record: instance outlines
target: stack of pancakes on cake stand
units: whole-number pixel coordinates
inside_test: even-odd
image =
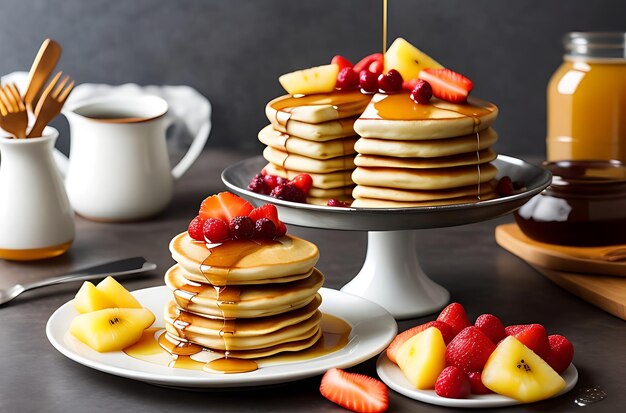
[[[314,244],[296,237],[284,236],[275,240],[232,240],[213,246],[193,241],[186,232],[173,238],[170,244],[170,250],[177,264],[169,269],[165,277],[165,283],[173,293],[173,299],[165,308],[165,339],[170,342],[173,354],[185,354],[185,346],[199,346],[232,360],[253,359],[265,357],[285,351],[298,351],[311,347],[322,335],[320,324],[322,315],[319,309],[321,297],[318,291],[323,285],[324,276],[314,267],[319,257],[318,249]]]
[[[417,104],[411,100],[408,93],[389,94],[376,94],[368,106],[354,124],[355,131],[362,137],[354,144],[358,154],[354,160],[356,167],[351,179],[357,184],[353,192],[353,207],[410,207],[454,204],[489,199],[495,197],[492,180],[496,177],[497,169],[491,163],[497,156],[491,147],[497,140],[497,134],[490,126],[496,118],[498,111],[496,106],[486,101],[470,98],[467,103],[457,104],[434,99],[428,104]]]
[[[270,163],[263,169],[269,174],[291,179],[301,173],[307,173],[312,177],[313,185],[307,197],[307,203],[325,205],[330,198],[351,202],[351,194],[354,187],[351,176],[355,166],[354,162],[355,152],[354,145],[357,139],[353,126],[358,116],[363,112],[371,97],[356,91],[336,91],[331,93],[297,96],[285,95],[270,101],[266,106],[266,115],[271,123],[259,132],[259,140],[266,145],[263,156]]]

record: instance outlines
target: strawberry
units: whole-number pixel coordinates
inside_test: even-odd
[[[482,314],[475,321],[474,325],[486,334],[494,344],[498,343],[501,340],[506,337],[505,329],[502,323],[499,318],[491,314]]]
[[[548,337],[550,348],[550,352],[545,360],[556,372],[560,374],[565,371],[573,359],[574,353],[574,349],[572,344],[566,337],[559,335],[551,335]]]
[[[421,81],[421,79],[417,78],[412,78],[414,79],[404,80],[402,85],[402,89],[409,92],[413,91],[413,90],[419,81]]]
[[[373,73],[378,75],[382,73],[384,68],[384,65],[382,60],[375,60],[369,65],[368,70]]]
[[[452,398],[466,398],[470,393],[471,388],[468,376],[460,369],[454,366],[448,366],[440,373],[435,383],[435,393],[441,397]]]
[[[453,339],[455,335],[451,327],[442,321],[431,321],[407,330],[397,335],[395,339],[390,344],[386,351],[387,356],[392,362],[397,363],[396,356],[398,350],[402,344],[415,335],[425,330],[430,327],[436,327],[442,334],[445,343],[448,344]]]
[[[478,371],[482,370],[489,357],[496,347],[494,343],[478,328],[473,325],[462,330],[448,345],[446,349],[446,364],[458,367],[467,373]]]
[[[347,409],[357,412],[369,412],[373,413],[386,411],[388,407],[388,388],[380,381],[371,377],[359,374],[349,373],[336,368],[332,368],[326,372],[322,378],[320,389],[321,394],[329,400]]]
[[[433,95],[440,99],[455,103],[462,103],[466,102],[467,98],[473,87],[472,81],[466,77],[458,73],[446,68],[435,69],[431,68],[421,70],[418,77],[430,83],[433,90]]]
[[[313,182],[312,178],[309,174],[303,173],[295,176],[291,181],[291,182],[304,192],[306,195],[309,192],[313,184]]]
[[[353,70],[349,67],[345,67],[338,72],[336,84],[336,89],[342,90],[346,90],[357,89],[359,86],[359,75]]]
[[[522,325],[510,325],[505,327],[505,332],[507,336],[514,335],[528,328],[529,324],[526,324]]]
[[[455,302],[450,304],[442,310],[436,320],[442,321],[452,327],[455,335],[465,328],[471,325],[469,321],[465,310],[460,303]]]
[[[361,71],[365,69],[369,70],[369,68],[374,61],[380,61],[381,63],[385,60],[383,54],[379,53],[375,53],[370,55],[369,55],[360,60],[357,64],[355,64],[353,69],[356,73],[360,73]]]
[[[273,222],[276,227],[276,236],[280,237],[286,234],[286,225],[279,220],[277,208],[272,204],[266,204],[254,209],[250,212],[248,216],[256,223],[259,219],[264,218],[268,219]]]
[[[202,219],[214,218],[229,222],[236,216],[247,216],[254,208],[249,202],[229,192],[222,192],[218,194],[210,196],[203,201],[200,208],[199,215]]]
[[[498,180],[496,187],[496,193],[501,197],[514,195],[515,191],[514,184],[509,176],[504,176]]]
[[[469,380],[472,394],[488,394],[493,392],[484,385],[481,378],[481,372],[472,372],[468,374]]]
[[[544,327],[539,324],[530,324],[528,325],[506,327],[511,331],[516,331],[512,334],[507,331],[507,335],[511,335],[518,339],[519,341],[534,352],[544,360],[547,358],[550,352],[550,345],[547,333]]]
[[[342,56],[339,55],[335,55],[331,61],[331,64],[334,64],[338,66],[340,71],[347,67],[352,69],[353,65],[349,60]]]

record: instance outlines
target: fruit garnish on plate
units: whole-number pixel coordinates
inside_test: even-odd
[[[279,77],[279,82],[288,93],[292,95],[322,93],[328,93],[334,91],[337,77],[339,70],[339,66],[335,64],[330,64],[319,66],[306,69],[300,70],[285,74]]]
[[[198,215],[190,223],[188,227],[188,234],[193,240],[210,244],[220,243],[238,239],[273,239],[285,235],[287,226],[279,220],[275,205],[267,204],[257,208],[242,198],[229,192],[223,192],[207,197],[202,203]],[[287,183],[300,192],[300,190],[296,185],[304,186],[309,185],[308,180],[302,178],[295,183],[291,182]],[[274,189],[280,188],[280,185],[288,185],[285,183],[278,184]]]
[[[536,401],[554,396],[565,387],[564,380],[560,376],[573,361],[574,351],[572,343],[561,335],[548,335],[544,327],[539,324],[510,325],[505,327],[499,318],[492,314],[481,314],[472,326],[461,303],[452,303],[442,310],[436,320],[409,329],[397,335],[386,351],[388,359],[397,364],[409,382],[418,389],[433,389],[441,397],[463,398],[467,396],[467,384],[471,394],[486,394],[494,392],[523,402]]]
[[[388,409],[388,390],[384,383],[371,377],[359,374],[347,372],[336,368],[327,371],[324,375],[321,382],[320,389],[321,394],[329,400],[349,410],[357,412],[374,413],[383,412]]]
[[[403,38],[397,38],[390,46],[384,56],[384,71],[387,72],[392,69],[397,70],[405,80],[417,78],[420,72],[424,69],[436,68],[435,69],[443,68],[443,66]]]
[[[292,202],[305,203],[307,195],[313,185],[313,181],[310,175],[305,173],[297,174],[292,180],[273,175],[262,173],[254,176],[247,189],[259,194],[269,195],[275,198]]]

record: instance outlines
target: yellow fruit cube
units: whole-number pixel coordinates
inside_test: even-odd
[[[567,385],[562,377],[540,357],[513,336],[507,336],[496,348],[489,358],[481,375],[482,381],[486,387],[499,394],[507,396],[526,403],[530,403],[552,397],[561,391]]]
[[[443,66],[426,54],[402,38],[397,38],[388,49],[384,56],[384,69],[385,73],[392,69],[398,70],[405,81],[418,77],[420,70],[428,68],[442,68]]]
[[[103,309],[115,307],[114,302],[105,294],[99,290],[89,281],[85,281],[77,293],[73,301],[73,305],[80,314],[99,310]]]
[[[143,307],[135,297],[118,282],[113,277],[108,276],[95,287],[103,293],[114,303],[114,307],[125,308],[141,308]]]
[[[409,339],[403,344],[399,348],[396,355],[397,363],[407,379],[416,389],[429,389],[433,388],[438,377],[441,372],[446,366],[445,356],[446,346],[440,330],[434,327],[429,328],[417,334]]]
[[[279,77],[279,82],[290,95],[303,94],[329,93],[335,90],[336,81],[339,70],[339,66],[335,64],[318,66],[285,74]]]

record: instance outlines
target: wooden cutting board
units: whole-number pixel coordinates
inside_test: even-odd
[[[597,248],[563,247],[540,243],[529,239],[520,231],[516,224],[507,224],[496,227],[496,240],[500,246],[529,263],[539,272],[558,285],[575,295],[626,321],[626,262],[622,261],[614,262],[596,258],[603,255],[607,247]]]
[[[497,226],[495,234],[497,243],[504,248],[531,264],[545,268],[561,271],[626,277],[626,245],[594,247],[578,247],[562,246],[538,242],[531,239],[524,235],[516,223]]]

